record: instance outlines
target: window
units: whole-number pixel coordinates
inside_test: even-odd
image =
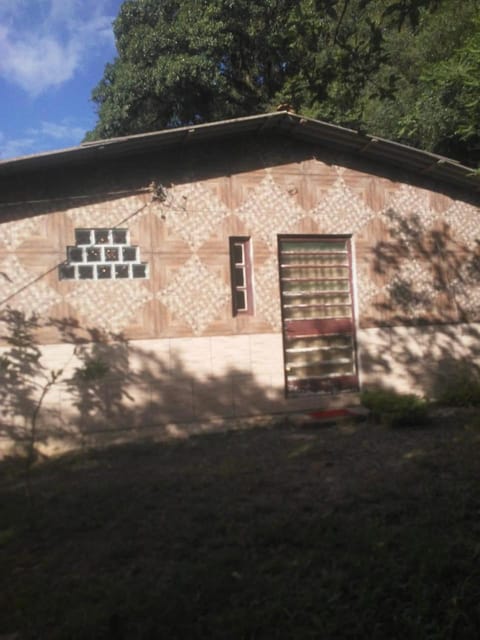
[[[249,315],[253,314],[253,294],[252,271],[252,262],[251,239],[248,237],[230,237],[230,244],[231,280],[232,294],[232,312],[234,316],[245,314]]]
[[[59,276],[61,280],[93,279],[97,280],[108,279],[141,278],[148,278],[147,264],[140,262],[139,250],[137,246],[129,245],[128,229],[103,229],[75,229],[75,246],[68,246],[66,252],[67,260],[59,266]]]

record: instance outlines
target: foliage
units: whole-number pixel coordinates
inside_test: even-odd
[[[465,426],[465,430],[472,432],[478,437],[480,433],[480,413],[476,410],[475,413],[469,417],[469,418],[466,422]]]
[[[255,3],[239,0],[125,0],[114,25],[118,54],[91,95],[98,108],[98,124],[86,137],[90,140],[257,113],[288,106],[306,115],[364,129],[376,134],[452,155],[473,163],[478,135],[479,22],[477,0],[261,0]]]
[[[478,17],[479,6],[477,1],[450,0],[440,3],[436,12],[421,12],[417,29],[406,28],[399,32],[391,31],[386,35],[384,49],[385,59],[377,72],[370,77],[362,98],[364,126],[369,130],[385,137],[405,142],[432,151],[455,157],[467,163],[475,164],[478,159],[479,125],[480,112],[478,104],[480,52],[480,23]]]
[[[366,390],[361,393],[361,401],[363,405],[371,411],[374,418],[378,419],[389,426],[397,427],[408,426],[418,426],[426,423],[428,419],[428,403],[422,398],[413,394],[401,394],[391,390],[381,389],[374,389]]]
[[[444,405],[458,407],[480,406],[480,370],[471,363],[457,363],[455,367],[451,369],[447,377],[439,383],[439,387],[436,392],[436,398],[439,403]]]

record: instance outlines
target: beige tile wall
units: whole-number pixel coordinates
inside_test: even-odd
[[[393,327],[362,329],[357,332],[358,353],[360,368],[360,381],[363,388],[369,386],[380,386],[390,388],[400,392],[409,392],[434,398],[445,385],[454,384],[456,377],[463,371],[468,371],[480,366],[480,323],[471,324],[437,325],[414,327]]]
[[[118,367],[113,356],[111,362],[113,374],[89,383],[96,402],[94,411],[80,414],[78,389],[67,382],[83,363],[70,344],[45,345],[42,349],[42,362],[46,369],[63,369],[62,377],[46,396],[40,415],[39,446],[45,451],[85,444],[98,444],[144,437],[186,436],[200,431],[250,425],[252,417],[275,416],[329,407],[346,406],[359,402],[357,394],[347,394],[285,398],[284,391],[283,354],[281,333],[140,340],[122,344],[122,359]],[[480,324],[360,329],[357,334],[361,388],[379,385],[397,390],[433,397],[441,384],[448,383],[462,366],[480,366]],[[4,416],[0,432],[0,455],[25,438],[29,429],[28,416]],[[108,363],[109,352],[107,347],[102,353]],[[129,357],[123,360],[125,347]]]
[[[236,420],[237,427],[250,418],[263,415],[277,416],[287,413],[357,402],[353,395],[285,398],[281,334],[272,334],[221,336],[132,341],[128,343],[128,363],[122,376],[112,360],[113,377],[108,374],[103,379],[90,382],[92,393],[97,400],[96,411],[81,415],[78,408],[78,386],[73,390],[67,381],[82,364],[72,345],[45,345],[42,349],[42,362],[46,369],[63,369],[63,375],[46,397],[40,416],[39,444],[45,448],[53,443],[77,445],[87,441],[102,443],[107,438],[148,434],[161,435],[172,429],[178,434],[187,434],[211,424],[215,428],[224,427]],[[22,439],[28,432],[28,416],[18,417],[14,425],[7,415],[0,437],[4,450],[13,441]],[[108,349],[104,354],[108,360]]]

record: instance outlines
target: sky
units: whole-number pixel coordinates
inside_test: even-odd
[[[102,78],[105,64],[114,60],[116,54],[112,26],[123,0],[0,0],[0,160],[78,145],[88,130],[94,127],[96,120],[95,104],[90,100],[92,90]]]

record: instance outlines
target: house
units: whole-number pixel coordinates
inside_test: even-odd
[[[62,371],[42,400],[38,429],[45,439],[89,440],[201,429],[216,422],[350,405],[358,400],[359,389],[378,384],[403,391],[432,394],[452,371],[478,358],[480,317],[480,259],[479,178],[459,163],[436,155],[286,112],[275,113],[82,144],[78,147],[0,162],[0,307],[3,311],[3,336],[35,312],[37,318],[31,348],[40,348],[39,386],[17,381],[17,389],[4,390],[1,434],[6,442],[23,433],[51,371]],[[3,339],[4,354],[12,346]]]

